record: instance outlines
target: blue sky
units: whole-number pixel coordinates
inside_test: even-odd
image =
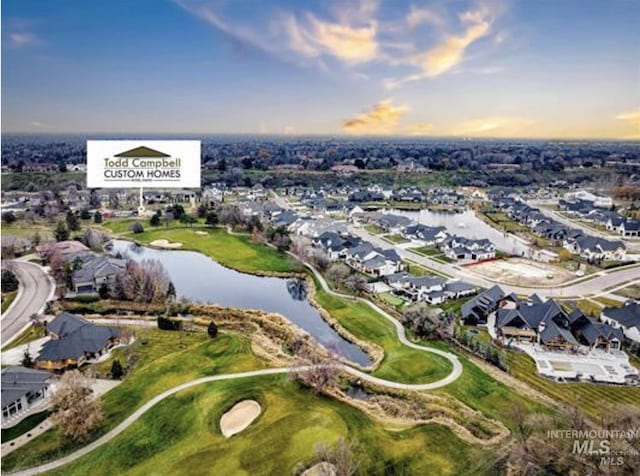
[[[4,132],[257,133],[286,134],[378,134],[426,136],[640,138],[640,2],[633,0],[445,0],[441,1],[399,0],[326,1],[192,0],[117,0],[94,2],[78,0],[3,0],[2,5],[2,127]]]

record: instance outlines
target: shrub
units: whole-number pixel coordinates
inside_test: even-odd
[[[168,318],[161,316],[157,317],[157,324],[159,329],[163,330],[178,331],[182,330],[182,323],[181,321]]]
[[[19,286],[19,282],[16,276],[12,271],[8,270],[2,270],[1,277],[1,288],[2,292],[9,292],[16,291]]]
[[[131,231],[136,234],[142,233],[144,232],[144,228],[141,222],[136,222],[131,225]]]
[[[208,326],[207,328],[207,332],[210,338],[214,338],[217,336],[218,332],[218,328],[216,324],[212,321],[211,321]]]

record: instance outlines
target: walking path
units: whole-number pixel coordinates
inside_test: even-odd
[[[273,368],[253,371],[210,376],[196,379],[174,387],[163,392],[150,400],[139,408],[116,427],[98,439],[84,447],[60,459],[15,473],[9,473],[18,476],[30,476],[40,474],[60,467],[75,461],[112,440],[134,423],[145,413],[161,401],[181,391],[201,384],[226,380],[255,377],[269,375],[285,374],[294,371],[303,372],[311,369],[315,366],[300,366],[296,367]],[[405,345],[414,349],[432,353],[445,358],[451,362],[453,366],[451,373],[438,381],[422,384],[406,384],[382,379],[353,368],[345,364],[331,364],[331,366],[369,383],[393,389],[419,391],[431,390],[443,387],[453,382],[462,374],[463,368],[457,356],[449,352],[416,344],[408,340],[403,326],[392,316],[367,299],[352,296],[336,292],[330,289],[326,281],[315,268],[308,264],[304,264],[311,270],[325,292],[343,298],[361,301],[372,308],[395,326],[398,339]]]

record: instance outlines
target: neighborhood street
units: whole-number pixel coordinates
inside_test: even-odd
[[[51,280],[43,268],[33,263],[19,260],[12,260],[11,265],[20,282],[20,289],[15,301],[2,318],[1,323],[1,340],[3,346],[10,342],[13,338],[17,337],[20,332],[29,322],[31,315],[41,312],[47,300],[51,298],[54,290],[54,286]]]
[[[608,271],[602,271],[592,278],[582,277],[560,286],[538,287],[526,287],[504,284],[481,277],[463,267],[445,263],[441,263],[427,257],[399,247],[369,232],[361,227],[350,226],[349,231],[383,249],[393,249],[404,259],[408,259],[438,272],[458,278],[482,287],[489,288],[497,284],[506,292],[528,295],[534,292],[542,297],[558,297],[563,298],[578,297],[601,292],[608,288],[611,288],[623,283],[640,282],[640,265],[637,264]]]

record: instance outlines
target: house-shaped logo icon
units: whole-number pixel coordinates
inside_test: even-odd
[[[121,158],[166,158],[170,157],[170,155],[150,148],[145,146],[141,146],[118,154],[115,154],[114,157]]]

